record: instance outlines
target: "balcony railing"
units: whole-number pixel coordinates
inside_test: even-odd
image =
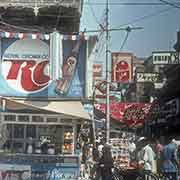
[[[48,6],[59,6],[70,7],[78,9],[80,14],[81,14],[82,6],[82,1],[84,0],[0,0],[0,7],[14,7],[12,6],[20,7],[18,6],[23,7],[40,8]]]

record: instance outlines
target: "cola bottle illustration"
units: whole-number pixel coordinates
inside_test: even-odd
[[[82,40],[81,40],[77,41],[77,42],[72,50],[71,54],[67,58],[64,63],[62,69],[62,78],[58,80],[56,80],[56,88],[55,90],[57,94],[64,95],[67,93],[71,84],[73,77],[74,76],[77,65],[78,59],[78,55],[80,47],[82,43]]]

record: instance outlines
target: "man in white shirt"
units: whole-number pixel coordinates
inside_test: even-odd
[[[144,158],[143,156],[144,164],[144,169],[148,171],[151,171],[152,172],[154,168],[153,165],[155,157],[155,154],[150,145],[151,144],[147,144],[143,149],[144,153]]]
[[[143,166],[143,169],[148,172],[152,172],[154,168],[153,166],[154,164],[155,154],[150,145],[150,143],[149,139],[145,138],[144,138],[141,143],[142,143],[142,147],[140,151],[141,156],[140,157],[139,162],[140,166]]]
[[[136,146],[134,142],[131,140],[130,139],[129,146],[129,152],[132,153],[136,150]]]

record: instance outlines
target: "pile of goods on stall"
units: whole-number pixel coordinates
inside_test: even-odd
[[[125,138],[114,138],[110,139],[110,140],[112,155],[114,160],[114,164],[119,167],[125,169],[123,168],[128,168],[130,164],[130,160],[129,147],[128,149],[129,144],[129,140]]]

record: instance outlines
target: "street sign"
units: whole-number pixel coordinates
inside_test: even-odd
[[[154,83],[154,85],[155,89],[159,89],[163,88],[164,83]]]
[[[169,65],[176,64],[180,64],[180,53],[178,52],[168,51],[170,52],[164,52],[158,51],[160,52],[155,52],[151,53],[154,55],[152,55],[153,59],[153,64],[156,65]]]
[[[136,75],[137,82],[153,82],[154,83],[159,81],[159,74],[157,73],[148,73],[140,72],[136,74]]]

